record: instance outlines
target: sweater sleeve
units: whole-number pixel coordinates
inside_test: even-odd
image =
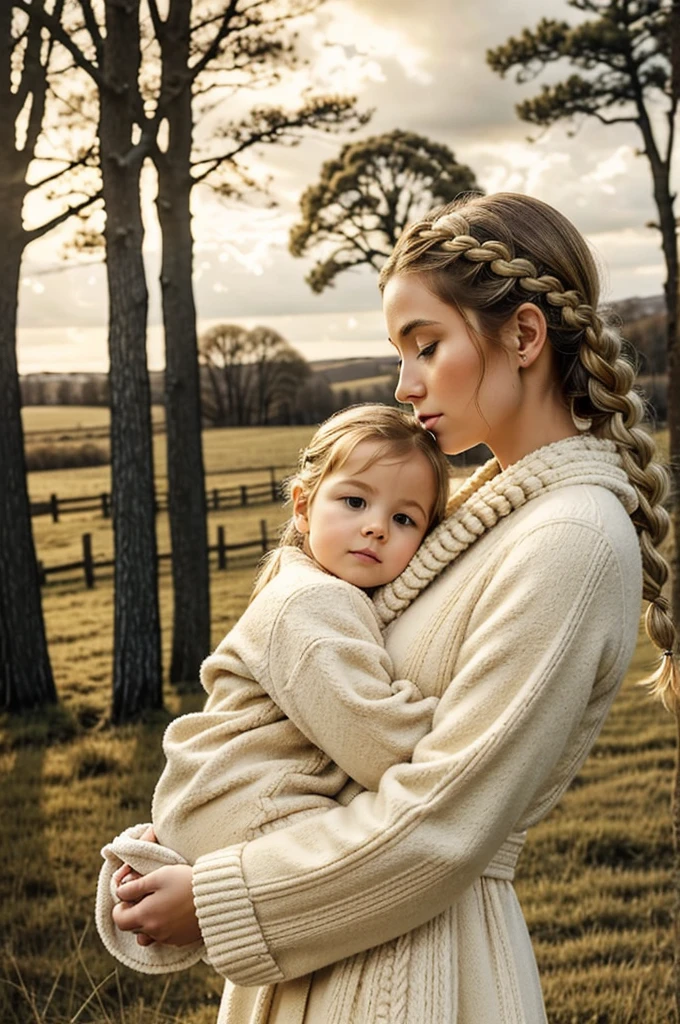
[[[397,937],[443,912],[481,874],[511,832],[521,826],[546,787],[562,788],[586,753],[631,657],[639,610],[626,607],[619,563],[607,539],[585,523],[569,521],[540,527],[520,540],[496,569],[472,611],[450,683],[435,714],[433,729],[415,749],[412,762],[393,766],[381,780],[378,792],[361,792],[352,803],[243,844],[202,857],[194,867],[194,899],[212,966],[237,984],[253,985],[297,977]]]
[[[437,697],[424,698],[417,686],[408,680],[393,680],[394,668],[386,650],[373,606],[366,596],[351,585],[325,583],[296,589],[282,605],[272,627],[268,661],[258,680],[276,704],[313,744],[320,748],[353,779],[368,789],[376,789],[384,772],[392,765],[409,760],[416,745],[431,728]]]

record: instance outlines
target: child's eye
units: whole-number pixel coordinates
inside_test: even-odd
[[[404,513],[396,513],[393,517],[394,521],[400,525],[407,526],[416,526],[415,521],[408,515]]]
[[[352,509],[359,510],[364,508],[366,503],[364,499],[358,496],[348,496],[343,499],[347,506]]]
[[[438,345],[437,340],[429,345],[420,350],[417,358],[422,358],[427,359],[433,355]]]

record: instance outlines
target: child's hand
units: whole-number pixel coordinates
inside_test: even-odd
[[[114,923],[122,930],[138,933],[138,940],[143,945],[148,945],[150,940],[170,945],[181,946],[201,940],[201,934],[194,906],[192,887],[192,869],[190,865],[163,866],[143,877],[124,882],[116,891],[121,902],[113,910]]]
[[[117,886],[121,885],[125,881],[131,881],[140,878],[140,874],[132,869],[129,864],[123,864],[113,875],[113,881]],[[153,826],[149,826],[139,838],[143,841],[158,843]]]

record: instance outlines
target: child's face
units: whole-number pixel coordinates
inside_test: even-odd
[[[405,458],[386,457],[367,465],[378,447],[375,442],[361,442],[341,468],[325,477],[309,506],[300,488],[293,488],[293,502],[296,527],[305,535],[305,551],[330,573],[363,589],[370,589],[392,581],[403,571],[424,537],[436,496],[435,473],[423,452],[415,450]]]

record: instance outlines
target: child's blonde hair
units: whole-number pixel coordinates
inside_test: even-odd
[[[365,468],[386,457],[406,458],[414,451],[422,452],[429,461],[436,484],[436,497],[426,529],[426,534],[444,518],[449,497],[451,476],[450,465],[431,434],[426,431],[415,416],[393,407],[377,404],[363,404],[352,406],[334,414],[321,424],[306,448],[301,451],[296,473],[285,483],[285,500],[290,500],[292,488],[297,485],[301,486],[308,504],[312,504],[319,487],[326,477],[343,466],[360,443],[376,442],[376,450]],[[251,601],[279,571],[283,548],[292,547],[302,548],[303,536],[297,529],[292,516],[282,529],[278,547],[266,555],[261,564],[251,596]]]

